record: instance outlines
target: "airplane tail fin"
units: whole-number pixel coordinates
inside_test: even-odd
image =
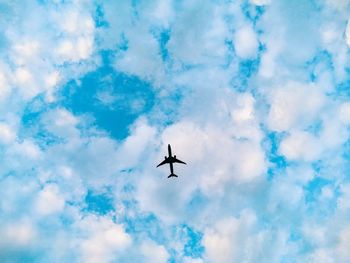
[[[179,177],[175,174],[173,173],[169,175],[168,178],[173,177]]]

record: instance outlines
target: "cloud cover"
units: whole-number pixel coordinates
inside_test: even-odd
[[[347,248],[350,239],[349,210],[348,199],[350,192],[348,171],[350,108],[348,100],[349,22],[350,13],[348,1],[205,1],[73,1],[16,1],[0,3],[0,16],[7,18],[0,22],[0,182],[2,196],[0,203],[0,258],[6,262],[293,262],[347,262],[350,257]],[[168,181],[166,168],[154,168],[162,159],[168,143],[173,144],[173,151],[189,165],[175,167],[178,178]]]

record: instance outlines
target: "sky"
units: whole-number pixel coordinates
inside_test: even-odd
[[[151,263],[291,263],[297,262],[346,263],[350,261],[350,132],[350,21],[350,0],[122,0],[118,1],[106,0],[0,0],[0,261],[6,263],[18,262]],[[168,179],[169,167],[156,167],[165,157],[170,142],[173,152],[188,165],[175,164],[175,172],[180,177]]]

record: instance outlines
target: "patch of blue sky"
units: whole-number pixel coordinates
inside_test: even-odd
[[[159,244],[163,244],[166,248],[167,246],[171,257],[169,262],[178,262],[179,257],[182,253],[168,246],[172,241],[177,239],[184,240],[184,246],[182,249],[184,254],[193,258],[200,258],[204,251],[204,248],[201,243],[202,238],[203,234],[193,229],[187,225],[174,225],[171,227],[164,225],[154,214],[148,213],[142,215],[140,214],[136,217],[128,218],[124,218],[122,221],[126,228],[127,233],[131,234],[135,240],[141,241],[146,237],[154,241]]]
[[[210,201],[208,197],[203,194],[200,190],[195,190],[197,191],[194,191],[191,197],[186,205],[186,210],[188,214],[188,217],[193,219],[201,216],[201,211],[203,211],[208,204],[209,200]]]
[[[318,198],[321,193],[323,187],[327,186],[332,184],[332,181],[324,178],[317,176],[307,184],[304,188],[306,195],[305,194],[305,199],[306,203],[311,203],[317,201]]]
[[[204,248],[201,243],[202,238],[203,234],[194,230],[189,226],[185,224],[179,224],[181,225],[172,226],[170,229],[168,242],[171,243],[172,240],[180,240],[184,247],[173,247],[169,246],[168,249],[170,255],[169,262],[173,262],[175,263],[181,261],[181,257],[184,255],[190,258],[201,258],[204,252]]]
[[[332,56],[329,52],[325,50],[321,50],[309,61],[305,63],[305,71],[310,74],[309,75],[309,80],[313,82],[317,82],[322,76],[321,74],[325,71],[328,71],[333,72],[334,68],[333,62],[332,60]]]
[[[96,7],[94,15],[94,19],[95,25],[97,28],[104,27],[108,27],[109,24],[107,20],[105,19],[104,14],[103,8],[101,4],[97,4]]]
[[[350,78],[349,80],[348,78],[343,81],[342,82],[335,85],[334,93],[330,95],[333,97],[336,97],[344,101],[349,99],[350,95]],[[347,74],[350,75],[350,70],[347,70]]]
[[[111,65],[107,64],[94,71],[87,74],[78,81],[71,81],[62,89],[61,98],[61,105],[67,108],[77,115],[88,115],[93,117],[97,127],[105,131],[117,140],[122,140],[128,135],[129,131],[128,127],[141,115],[146,113],[154,106],[155,95],[151,85],[135,76],[132,76],[116,71]],[[109,59],[104,58],[104,62],[109,62]],[[108,54],[103,55],[108,56]]]
[[[127,38],[126,38],[124,33],[121,33],[120,36],[120,40],[117,46],[118,50],[118,52],[121,51],[125,51],[127,50],[129,46],[128,46],[129,44]],[[104,56],[105,58],[105,53],[108,54],[112,52],[110,51],[102,51],[101,53],[103,58]]]
[[[159,37],[160,44],[160,48],[162,60],[165,62],[169,59],[169,53],[167,48],[167,44],[170,38],[171,33],[170,30],[163,30],[160,34],[160,39]]]
[[[105,215],[109,213],[110,212],[114,211],[114,200],[112,194],[109,192],[97,193],[90,189],[87,193],[85,197],[86,208],[85,211],[95,213],[101,215]]]
[[[24,128],[33,125],[39,121],[41,115],[47,110],[48,106],[44,101],[44,99],[43,95],[39,95],[31,100],[24,108],[21,121]]]
[[[278,148],[279,150],[279,145],[282,140],[286,135],[285,133],[281,132],[274,132],[266,130],[265,133],[266,136],[264,141],[263,142],[264,148],[266,149],[265,154],[267,158],[267,160],[270,164],[267,172],[268,180],[272,180],[274,177],[282,172],[283,173],[288,165],[288,163],[285,157],[279,153]]]
[[[171,31],[169,28],[165,28],[161,27],[157,26],[159,27],[154,27],[150,30],[152,34],[157,40],[159,44],[160,53],[163,63],[164,63],[168,64],[172,62],[167,46],[168,42],[170,39],[171,35]]]
[[[186,236],[187,241],[184,246],[184,254],[187,256],[194,258],[200,258],[202,257],[204,252],[204,248],[202,244],[203,233],[200,232],[195,230],[189,226],[187,225],[183,225],[183,230]]]
[[[41,258],[41,256],[42,252],[37,251],[39,250],[31,249],[24,249],[26,250],[15,248],[5,248],[4,250],[0,250],[0,257],[3,261],[4,262],[20,262],[33,263],[38,262],[37,260]]]
[[[225,56],[226,64],[222,65],[223,70],[224,69],[227,69],[231,64],[232,63],[233,63],[236,58],[234,51],[234,44],[232,40],[228,39],[225,40],[225,45],[227,48],[227,55],[226,58]],[[226,23],[228,23],[227,21]]]
[[[239,65],[238,74],[234,79],[233,82],[233,86],[237,88],[235,89],[240,92],[246,92],[248,88],[251,88],[249,84],[250,84],[250,80],[252,76],[256,74],[259,68],[260,60],[261,59],[252,59],[248,60],[244,60],[240,61]]]
[[[126,232],[132,234],[136,240],[140,239],[141,241],[145,236],[158,243],[163,244],[167,244],[169,239],[168,235],[165,232],[166,229],[164,225],[154,214],[150,213],[137,214],[139,215],[136,217],[127,217],[123,219],[123,223],[125,226]]]
[[[44,149],[52,145],[64,142],[63,139],[53,134],[46,130],[40,121],[44,114],[49,110],[59,107],[57,103],[45,103],[45,97],[43,94],[39,94],[39,95],[32,99],[24,108],[22,113],[21,124],[21,128],[19,131],[18,137],[20,140],[27,137],[32,137],[39,146]]]
[[[266,8],[267,7],[261,6],[250,5],[252,4],[247,0],[245,1],[243,1],[241,5],[242,12],[247,19],[253,22],[254,25],[261,17],[263,15]]]

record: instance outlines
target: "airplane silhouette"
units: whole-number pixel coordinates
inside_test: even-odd
[[[167,163],[171,164],[170,165],[170,170],[171,174],[168,177],[168,178],[173,177],[178,177],[173,171],[173,163],[179,163],[186,164],[186,163],[182,161],[177,159],[176,156],[177,155],[172,156],[171,147],[169,143],[168,146],[168,153],[169,157],[165,156],[165,160],[156,166],[158,167]]]

